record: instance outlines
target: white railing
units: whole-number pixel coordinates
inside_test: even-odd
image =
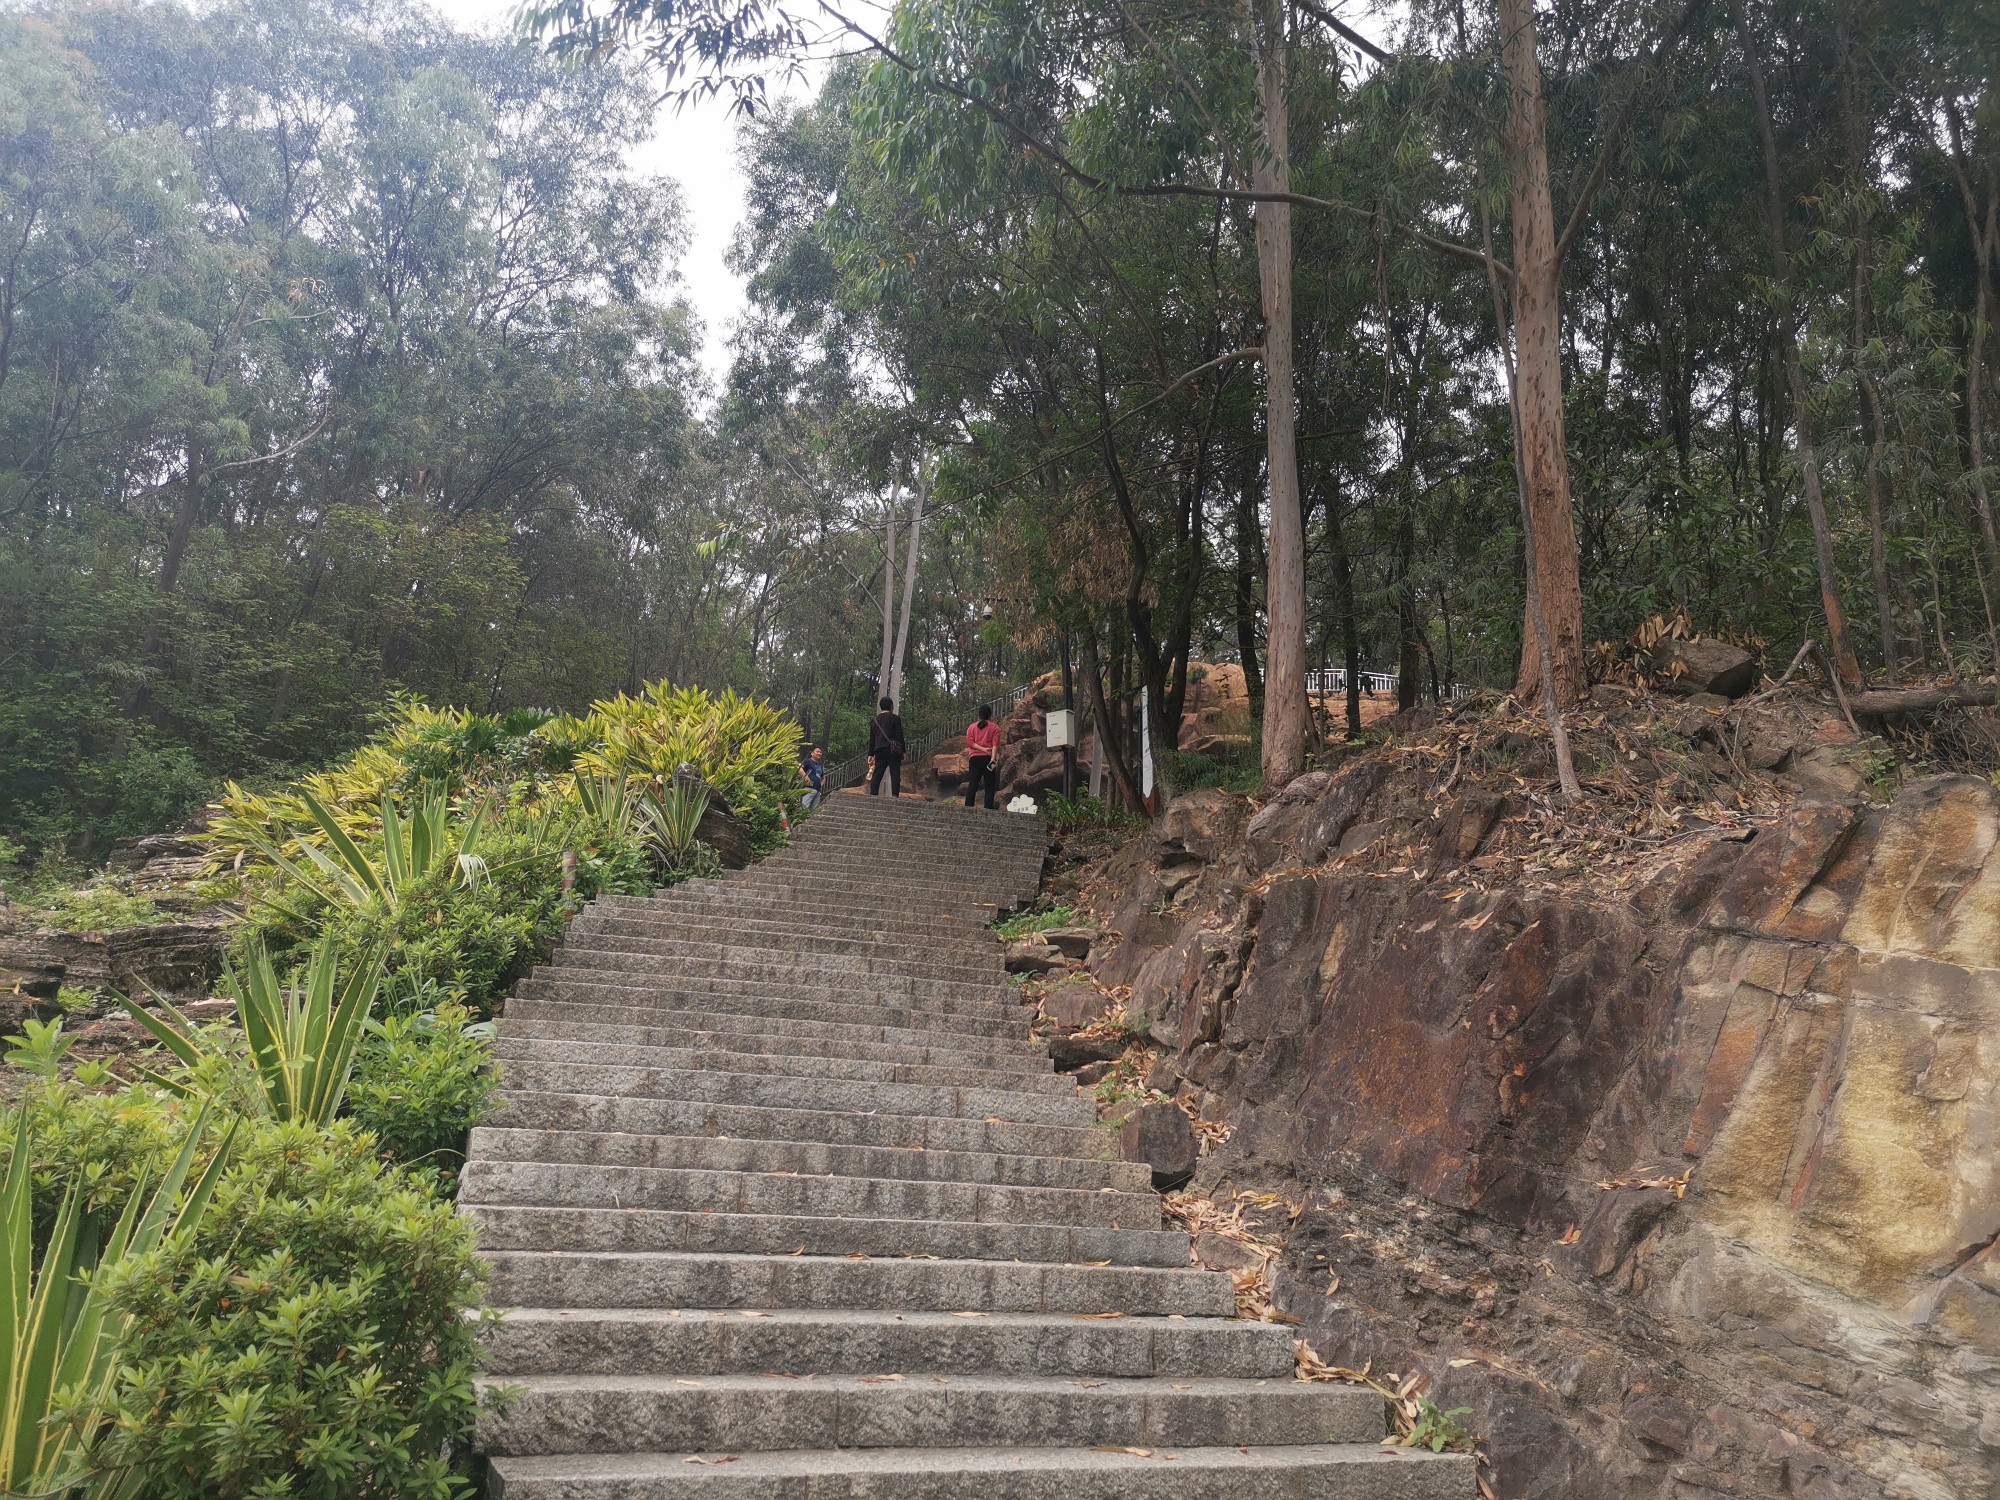
[[[1306,674],[1306,690],[1309,696],[1331,696],[1347,694],[1349,687],[1348,673],[1344,668],[1310,669]],[[1357,674],[1359,690],[1364,693],[1391,696],[1398,694],[1401,681],[1397,673],[1363,669]],[[1468,696],[1474,690],[1463,684],[1450,684],[1444,690],[1445,701],[1458,701]]]

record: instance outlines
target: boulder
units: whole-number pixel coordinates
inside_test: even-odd
[[[123,877],[123,884],[135,892],[157,892],[187,885],[201,879],[208,869],[211,853],[207,845],[180,834],[161,834],[121,840],[114,845],[107,859],[107,871]]]
[[[1042,1015],[1054,1026],[1072,1030],[1087,1027],[1103,1017],[1111,1007],[1110,998],[1085,976],[1071,976],[1052,988],[1041,999]]]
[[[1055,1037],[1049,1042],[1049,1054],[1055,1070],[1064,1073],[1071,1073],[1090,1064],[1112,1062],[1124,1054],[1127,1043],[1123,1037]]]
[[[1665,639],[1652,648],[1652,667],[1659,684],[1669,692],[1689,696],[1706,693],[1736,699],[1748,691],[1756,678],[1755,658],[1746,650],[1717,640],[1699,638],[1694,640]]]
[[[1844,798],[1864,798],[1870,796],[1873,787],[1869,757],[1853,746],[1819,744],[1793,753],[1779,769],[1806,790]]]
[[[1087,958],[1096,935],[1094,929],[1078,926],[1067,926],[1044,930],[1040,935],[1043,941],[1055,947],[1068,958],[1079,960]]]
[[[1203,788],[1175,798],[1162,815],[1158,835],[1163,862],[1188,861],[1212,863],[1239,846],[1250,812],[1247,800],[1217,788]]]
[[[1194,1259],[1204,1268],[1214,1271],[1259,1270],[1271,1257],[1263,1248],[1229,1236],[1205,1230],[1194,1237],[1191,1249]]]
[[[1160,1101],[1144,1105],[1126,1120],[1121,1132],[1121,1149],[1125,1160],[1149,1165],[1155,1187],[1164,1191],[1185,1184],[1193,1175],[1199,1160],[1198,1144],[1187,1115],[1172,1102]]]
[[[754,856],[749,825],[732,811],[725,800],[696,773],[691,766],[684,765],[675,773],[674,782],[685,791],[706,795],[707,802],[696,828],[696,839],[714,849],[723,867],[731,869],[746,868]]]
[[[1064,962],[1060,951],[1035,937],[1007,943],[1005,955],[1005,965],[1007,973],[1033,975],[1062,967]]]

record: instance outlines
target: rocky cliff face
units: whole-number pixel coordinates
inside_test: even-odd
[[[1977,1497],[2000,1491],[2000,792],[1970,776],[1915,781],[1889,801],[1782,794],[1732,824],[1673,831],[1648,858],[1496,879],[1489,850],[1511,826],[1539,816],[1517,790],[1407,776],[1376,755],[1303,778],[1262,808],[1212,791],[1185,798],[1094,887],[1116,944],[1092,958],[1101,982],[1129,993],[1168,1058],[1154,1076],[1229,1134],[1201,1165],[1201,1185],[1278,1193],[1306,1206],[1285,1232],[1273,1298],[1328,1360],[1430,1373],[1440,1407],[1468,1405],[1491,1444],[1501,1496]]]

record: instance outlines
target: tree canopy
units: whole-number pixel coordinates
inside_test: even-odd
[[[1193,662],[1238,659],[1264,704],[1264,772],[1281,782],[1356,708],[1305,699],[1306,668],[1393,669],[1406,701],[1468,683],[1573,703],[1616,645],[1658,615],[1782,652],[1817,638],[1850,684],[1991,676],[1996,667],[1992,323],[2000,245],[2000,21],[1978,0],[1506,0],[1344,16],[1318,2],[908,0],[850,13],[815,0],[557,0],[525,18],[539,44],[466,37],[414,5],[54,1],[0,21],[0,832],[84,851],[186,814],[223,778],[278,777],[356,743],[389,698],[568,709],[657,678],[765,692],[846,751],[873,695],[885,593],[901,586],[914,495],[925,495],[906,693],[939,704],[1071,654],[1088,694],[1179,713]],[[723,390],[705,392],[673,267],[686,235],[677,190],[626,165],[662,90],[737,97],[750,195],[734,254],[752,295]],[[810,98],[780,107],[764,83],[836,53]]]

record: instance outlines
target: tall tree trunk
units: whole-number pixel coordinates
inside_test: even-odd
[[[1255,223],[1264,328],[1267,458],[1270,510],[1266,596],[1267,644],[1262,756],[1263,783],[1267,789],[1279,789],[1303,771],[1310,740],[1310,719],[1305,691],[1306,635],[1303,518],[1296,449],[1292,325],[1293,262],[1290,204],[1267,200],[1256,205]],[[1254,0],[1263,147],[1253,169],[1253,188],[1260,193],[1289,193],[1288,101],[1286,79],[1286,0]]]
[[[1966,145],[1966,127],[1956,103],[1947,96],[1944,102],[1952,167],[1961,198],[1974,251],[1975,296],[1965,375],[1967,427],[1971,479],[1977,519],[1985,546],[1988,570],[2000,573],[2000,537],[1996,536],[1994,510],[1985,468],[1984,439],[1984,354],[1988,327],[1992,312],[1991,285],[1994,261],[2000,249],[2000,188],[1990,182],[1986,209],[1982,216],[1972,178],[1972,163]],[[2000,635],[1994,639],[1996,670],[2000,670]]]
[[[1327,508],[1327,536],[1334,568],[1335,604],[1340,625],[1345,673],[1345,724],[1349,738],[1358,738],[1363,730],[1361,710],[1361,655],[1351,556],[1346,546],[1340,515],[1341,504],[1339,495],[1330,498]]]
[[[1794,445],[1814,538],[1815,556],[1830,647],[1836,671],[1846,682],[1859,684],[1860,671],[1840,598],[1837,569],[1823,493],[1808,396],[1796,337],[1794,295],[1784,227],[1785,203],[1779,159],[1762,69],[1742,0],[1731,0],[1732,21],[1744,54],[1765,174],[1767,226],[1773,274],[1782,295],[1777,317],[1780,358],[1791,401]]]
[[[1540,700],[1550,732],[1560,791],[1567,802],[1581,799],[1557,687],[1558,675],[1552,642],[1556,638],[1543,601],[1535,511],[1531,504],[1517,352],[1513,336],[1517,315],[1509,307],[1494,254],[1490,218],[1482,192],[1479,209],[1487,278],[1508,393],[1518,500],[1521,513],[1527,626],[1537,648],[1537,676]]]
[[[1108,769],[1115,785],[1131,810],[1144,812],[1145,805],[1121,743],[1122,737],[1107,703],[1097,641],[1097,629],[1094,623],[1083,634],[1083,665],[1096,732],[1100,760]]]
[[[1526,525],[1532,532],[1533,584],[1550,637],[1546,654],[1532,612],[1525,625],[1516,694],[1525,704],[1539,697],[1545,657],[1554,676],[1555,700],[1560,708],[1573,704],[1587,693],[1578,551],[1568,475],[1561,367],[1560,263],[1550,187],[1547,151],[1547,115],[1531,0],[1498,0],[1502,67],[1509,92],[1504,147],[1509,186],[1514,281],[1511,300],[1516,371],[1517,447],[1525,484]]]
[[[822,728],[818,744],[830,754],[831,739],[836,711],[842,684],[842,674],[836,670],[832,675],[832,683],[828,696],[822,722]]]
[[[913,502],[913,510],[906,556],[900,619],[890,671],[891,687],[888,694],[901,705],[907,646],[917,578],[922,524],[927,494],[927,477],[920,475]]]
[[[1258,661],[1258,612],[1255,587],[1255,538],[1259,528],[1256,507],[1258,473],[1254,459],[1245,457],[1235,510],[1234,608],[1237,647],[1244,674],[1246,692],[1253,721],[1262,718],[1263,683]]]
[[[892,489],[886,532],[886,554],[882,604],[883,624],[880,663],[877,676],[877,691],[879,696],[893,696],[890,676],[893,659],[895,592],[895,541],[901,495],[900,483]]]
[[[1418,607],[1410,575],[1414,566],[1414,529],[1410,498],[1406,490],[1397,524],[1395,605],[1398,628],[1398,710],[1413,709],[1419,698],[1421,671],[1421,650]]]
[[[1895,635],[1893,599],[1887,561],[1887,483],[1882,467],[1888,432],[1880,392],[1867,363],[1871,322],[1872,240],[1868,198],[1868,125],[1846,11],[1836,12],[1834,30],[1840,74],[1839,100],[1846,142],[1848,189],[1851,203],[1853,248],[1850,281],[1850,359],[1861,393],[1866,421],[1864,475],[1870,536],[1870,563],[1880,651],[1885,672],[1893,679],[1899,670],[1899,654]]]

